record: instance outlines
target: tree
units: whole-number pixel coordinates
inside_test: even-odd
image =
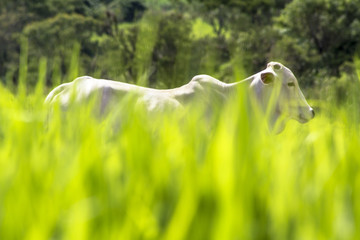
[[[299,67],[296,71],[313,75],[320,71],[325,71],[329,74],[335,76],[339,76],[339,70],[342,64],[352,60],[360,40],[360,17],[359,0],[350,1],[344,0],[337,1],[323,0],[294,0],[292,3],[288,4],[277,21],[279,27],[279,31],[283,37],[282,46],[278,45],[284,49],[295,49],[295,51],[283,51],[285,58],[290,61],[295,61]],[[315,68],[316,72],[308,72],[314,70]],[[300,50],[298,46],[303,46]]]
[[[19,37],[23,28],[27,22],[31,22],[34,18],[33,14],[27,13],[24,7],[17,6],[16,11],[12,11],[4,9],[0,14],[0,78],[6,74],[10,74],[9,77],[13,78],[13,80],[16,84],[16,73],[18,70],[19,55],[20,51],[20,46]]]
[[[93,33],[96,32],[99,27],[100,23],[92,18],[83,16],[78,14],[65,14],[61,13],[52,18],[47,18],[47,19],[29,24],[24,28],[23,33],[29,40],[30,51],[29,52],[30,58],[38,59],[42,56],[52,59],[60,56],[61,64],[61,68],[63,73],[68,71],[73,48],[75,43],[80,43],[83,60],[83,63],[95,55],[97,47],[90,41]],[[34,69],[34,73],[36,74],[37,68],[37,63],[33,61],[29,63],[29,69]]]

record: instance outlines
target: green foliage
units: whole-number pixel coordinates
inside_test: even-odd
[[[19,76],[18,91],[18,95],[22,97],[25,97],[26,93],[27,84],[26,82],[28,78],[27,79],[28,67],[28,40],[24,38],[23,37],[21,44],[21,50],[19,66]]]
[[[46,18],[54,16],[58,14],[59,13],[70,13],[75,12],[82,13],[84,10],[85,6],[84,1],[78,0],[27,0],[23,2],[28,11],[33,13],[42,18]]]
[[[159,19],[157,16],[156,12],[154,13],[148,13],[142,20],[139,25],[139,31],[138,29],[137,39],[135,47],[136,51],[134,58],[134,65],[133,69],[137,74],[137,80],[138,78],[137,84],[147,86],[148,82],[149,71],[151,71],[152,58],[153,52],[155,45],[158,41],[159,33],[158,35],[159,29]]]
[[[35,92],[29,91],[22,97],[18,97],[0,84],[0,239],[238,239],[357,239],[360,235],[360,180],[359,176],[360,164],[358,149],[360,142],[360,118],[358,101],[337,103],[323,101],[315,119],[303,125],[291,121],[281,135],[269,134],[263,119],[246,99],[244,92],[224,106],[214,118],[204,119],[200,117],[204,109],[198,108],[186,110],[180,115],[165,114],[157,116],[149,116],[134,108],[131,100],[118,103],[110,115],[101,119],[94,116],[90,105],[71,108],[65,113],[56,106],[50,111],[42,103],[46,61],[43,57],[39,64],[39,79]],[[348,99],[357,98],[358,91],[349,92]],[[77,55],[73,55],[72,64],[76,65]],[[359,88],[359,78],[353,86]],[[116,115],[116,111],[121,111],[121,119]]]
[[[95,72],[98,77],[106,78],[125,81],[130,82],[136,82],[136,77],[134,72],[132,68],[136,49],[135,50],[138,28],[138,23],[129,23],[127,24],[122,24],[116,27],[116,34],[113,36],[106,35],[104,34],[100,36],[94,34],[91,38],[91,41],[95,44],[99,46],[99,51],[105,53],[98,56],[92,61],[95,66]]]
[[[188,82],[194,75],[202,73],[210,74],[224,81],[233,81],[235,62],[239,62],[249,75],[264,68],[268,61],[280,61],[291,68],[304,87],[314,90],[328,84],[339,86],[346,67],[352,63],[360,38],[359,9],[360,1],[317,0],[313,1],[287,0],[276,1],[270,0],[216,0],[206,1],[200,0],[164,1],[142,0],[109,0],[105,1],[91,0],[46,0],[34,1],[17,0],[0,2],[0,80],[15,89],[19,81],[20,46],[24,35],[29,41],[28,87],[34,88],[38,78],[38,63],[43,56],[47,58],[46,82],[48,86],[69,80],[68,75],[73,48],[77,43],[81,45],[79,59],[79,75],[86,75],[160,87],[174,87]],[[323,96],[320,92],[313,91],[316,97]]]
[[[0,154],[0,239],[359,239],[360,235],[360,160],[358,152],[360,141],[360,102],[358,96],[360,89],[360,60],[354,55],[360,38],[359,1],[309,0],[206,1],[138,0],[65,0],[0,1]],[[244,92],[217,111],[211,119],[202,119],[203,109],[195,107],[175,115],[148,116],[135,107],[130,99],[120,103],[104,119],[94,115],[91,106],[78,106],[65,113],[56,106],[51,111],[43,105],[44,93],[49,92],[48,86],[55,86],[84,74],[163,88],[175,87],[187,82],[196,74],[206,73],[228,82],[241,79],[264,68],[269,60],[279,60],[293,70],[316,112],[316,118],[304,126],[290,121],[283,133],[275,136],[269,133],[262,115],[251,109]]]
[[[20,41],[19,36],[22,30],[26,23],[32,20],[33,16],[26,12],[24,8],[19,8],[14,12],[0,11],[0,77],[2,77],[6,74],[11,74],[11,81],[16,80],[15,74],[18,70],[19,54],[20,54],[19,49]]]
[[[95,19],[85,17],[77,14],[59,14],[54,17],[41,21],[32,23],[27,25],[22,33],[29,39],[30,49],[30,53],[29,51],[30,58],[40,58],[44,56],[50,59],[53,59],[58,56],[62,62],[60,62],[61,68],[68,71],[71,67],[68,61],[72,55],[72,51],[75,44],[80,43],[82,48],[83,63],[86,64],[90,61],[89,58],[94,56],[97,47],[89,41],[94,31],[96,31],[99,27],[99,23],[94,20]],[[35,86],[37,69],[38,66],[36,61],[31,61],[28,68],[33,69],[30,73],[34,75],[28,79],[31,79],[30,86]]]
[[[91,37],[93,42],[97,42],[100,46],[100,50],[104,53],[95,63],[101,71],[100,77],[107,77],[113,79],[120,79],[127,82],[137,82],[143,85],[159,85],[162,87],[170,87],[177,86],[187,81],[192,77],[189,71],[189,63],[190,50],[192,46],[191,37],[192,33],[191,28],[192,26],[189,17],[182,14],[171,11],[167,12],[159,12],[156,10],[145,14],[142,20],[135,23],[119,24],[113,36],[104,35]]]
[[[216,37],[215,32],[214,32],[212,27],[201,19],[202,18],[198,18],[194,20],[192,32],[193,34],[192,38],[193,37],[196,39],[206,38],[207,37],[212,38]]]
[[[268,62],[273,61],[280,61],[280,58],[284,55],[276,56],[274,53],[274,48],[279,37],[278,36],[277,32],[273,30],[271,26],[257,26],[245,32],[240,33],[238,37],[238,42],[240,42],[242,50],[244,62],[246,63],[246,68],[251,72],[256,72],[260,69],[264,68]]]
[[[360,12],[359,7],[360,1],[339,1],[319,0],[313,1],[307,0],[305,1],[295,0],[288,4],[277,21],[281,27],[281,33],[285,36],[302,47],[301,53],[298,51],[294,53],[290,51],[284,51],[286,58],[295,59],[291,62],[302,63],[296,67],[298,71],[308,75],[311,74],[312,69],[321,70],[327,69],[328,74],[338,76],[339,74],[341,65],[348,61],[352,61],[355,49],[359,43],[360,35],[360,21],[359,23]],[[285,49],[289,45],[285,43]]]
[[[158,40],[153,51],[153,76],[151,76],[150,80],[153,84],[159,79],[163,79],[157,83],[163,84],[164,87],[172,87],[179,86],[186,81],[190,81],[191,77],[190,69],[189,67],[191,63],[190,61],[192,42],[191,36],[192,32],[192,23],[190,17],[184,14],[171,11],[162,17],[159,24]],[[194,56],[197,53],[193,53]]]
[[[69,48],[73,46],[74,42],[79,42],[85,47],[87,47],[89,39],[98,26],[97,22],[90,18],[87,18],[77,14],[60,14],[52,18],[30,24],[24,29],[24,33],[29,39],[33,45],[33,48],[39,50],[41,55],[50,57],[58,55],[65,56]],[[54,46],[58,46],[55,49]]]

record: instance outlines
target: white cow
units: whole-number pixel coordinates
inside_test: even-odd
[[[239,87],[247,85],[250,91],[256,98],[264,112],[268,109],[269,104],[272,104],[271,117],[271,126],[281,117],[283,124],[288,119],[295,119],[301,123],[305,123],[314,117],[314,112],[307,102],[300,89],[297,80],[291,70],[279,63],[275,62],[270,62],[265,70],[251,76],[244,80],[238,82],[227,84],[207,75],[196,75],[189,83],[177,88],[162,90],[143,87],[121,82],[100,79],[96,79],[86,76],[77,78],[73,82],[60,85],[50,92],[45,101],[47,103],[59,102],[62,107],[67,108],[72,101],[77,102],[84,102],[92,96],[98,95],[100,111],[103,113],[111,103],[120,101],[126,96],[130,95],[135,99],[136,103],[144,105],[149,112],[161,112],[167,109],[175,110],[180,109],[185,106],[193,105],[202,101],[211,106],[211,101],[226,100],[232,95],[236,93]]]

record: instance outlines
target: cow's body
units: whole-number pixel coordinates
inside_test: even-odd
[[[125,97],[129,95],[136,101],[136,104],[143,104],[148,112],[161,112],[168,109],[173,110],[180,109],[185,106],[192,105],[203,102],[207,105],[211,106],[211,102],[222,101],[226,101],[232,94],[236,94],[239,86],[248,85],[250,90],[256,97],[265,112],[270,102],[273,102],[272,122],[274,123],[280,116],[284,116],[284,119],[291,118],[298,120],[300,122],[306,122],[314,117],[314,112],[305,99],[292,72],[287,68],[279,63],[271,62],[266,69],[242,81],[234,83],[227,84],[207,75],[200,75],[196,76],[188,83],[178,88],[162,90],[137,86],[132,84],[108,80],[101,80],[90,77],[81,77],[74,80],[73,82],[60,85],[50,92],[45,101],[48,103],[60,102],[63,107],[68,107],[72,100],[76,103],[85,101],[94,95],[98,96],[100,100],[99,106],[102,113],[111,103],[120,101]]]
[[[115,98],[120,100],[126,96],[130,95],[139,102],[145,103],[149,111],[161,111],[163,107],[168,105],[174,108],[182,107],[186,105],[191,104],[193,99],[208,96],[224,98],[225,99],[228,95],[226,92],[228,85],[220,81],[207,75],[198,75],[192,79],[189,83],[180,87],[172,89],[167,89],[163,90],[143,87],[131,84],[109,80],[97,79],[86,76],[77,78],[73,82],[60,85],[51,92],[50,92],[45,101],[47,103],[59,102],[64,108],[68,107],[72,100],[75,102],[81,102],[95,94],[101,95],[101,107],[105,108],[110,100]],[[74,99],[72,99],[72,94],[75,94]]]

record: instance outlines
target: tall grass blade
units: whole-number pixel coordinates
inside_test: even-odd
[[[26,84],[28,67],[28,42],[27,38],[23,37],[20,39],[21,43],[21,47],[19,65],[19,71],[18,90],[18,94],[20,98],[24,98],[26,94],[26,90],[27,88]]]

